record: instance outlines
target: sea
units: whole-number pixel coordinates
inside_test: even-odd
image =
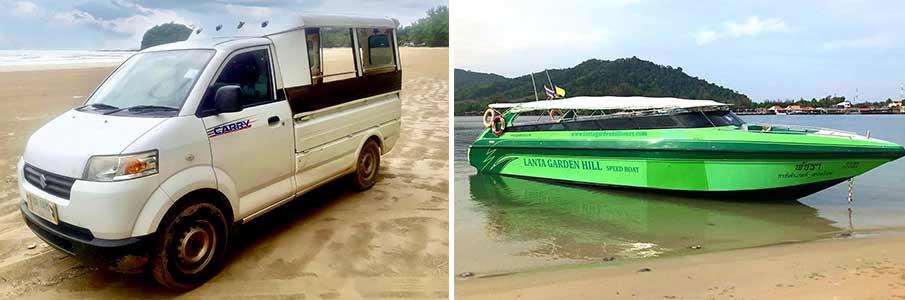
[[[136,52],[132,51],[116,51],[94,50],[0,50],[0,71],[7,71],[41,69],[72,68],[82,67],[87,65],[98,66],[114,66],[122,62]]]
[[[854,178],[852,203],[848,202],[848,182],[843,183],[795,201],[745,201],[734,199],[704,199],[549,182],[503,176],[480,175],[467,163],[467,147],[483,129],[481,117],[457,116],[454,120],[454,190],[455,254],[454,269],[457,274],[468,272],[482,276],[549,269],[613,264],[628,261],[824,239],[851,238],[905,230],[905,158],[887,164]],[[905,115],[772,115],[768,116],[741,116],[749,123],[801,125],[831,128],[865,134],[869,129],[872,137],[905,144]]]

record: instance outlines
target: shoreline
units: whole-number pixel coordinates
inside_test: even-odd
[[[58,70],[72,70],[95,69],[102,68],[106,69],[108,68],[112,69],[120,65],[123,61],[96,61],[92,62],[83,62],[61,63],[36,63],[26,64],[4,65],[0,65],[0,74],[6,73],[21,72],[55,71]]]
[[[456,278],[456,297],[463,299],[577,299],[581,298],[644,299],[654,298],[663,299],[736,299],[829,298],[851,298],[874,297],[884,299],[905,296],[905,232],[900,229],[869,231],[848,237],[822,239],[814,241],[778,244],[681,256],[570,266],[514,273],[486,275],[472,278]]]

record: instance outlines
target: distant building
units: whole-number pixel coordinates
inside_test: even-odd
[[[768,110],[775,113],[778,112],[783,112],[784,110],[781,106],[777,105],[771,106]]]
[[[834,105],[838,108],[840,108],[847,109],[852,107],[852,103],[849,101],[844,101]]]
[[[804,109],[799,105],[790,105],[785,108],[785,109],[788,114],[800,114],[804,112]]]

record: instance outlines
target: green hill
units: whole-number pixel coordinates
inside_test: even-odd
[[[553,82],[566,90],[568,96],[635,96],[671,97],[714,100],[744,108],[752,105],[751,100],[745,95],[684,73],[682,69],[660,65],[633,57],[617,59],[612,61],[593,59],[581,63],[571,68],[548,70]],[[528,74],[511,79],[495,74],[475,72],[456,69],[454,87],[455,112],[458,114],[480,112],[484,110],[488,103],[534,101],[534,95],[531,90],[531,80]],[[538,94],[543,100],[543,84],[548,81],[543,72],[535,73]]]

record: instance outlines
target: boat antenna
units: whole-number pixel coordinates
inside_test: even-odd
[[[535,78],[534,80],[533,72],[529,75],[531,76],[532,84],[532,89],[534,93],[535,99],[535,101],[539,101],[538,95],[536,87]]]

